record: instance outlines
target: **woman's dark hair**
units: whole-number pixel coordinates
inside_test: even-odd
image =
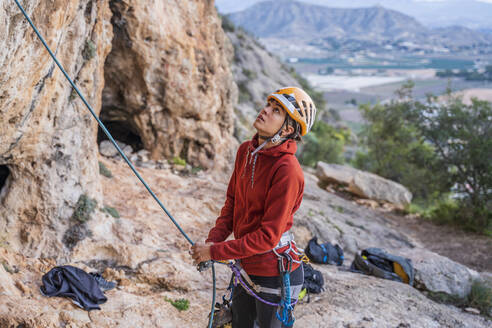
[[[300,142],[302,141],[301,130],[300,124],[296,121],[290,117],[291,116],[287,114],[286,117],[286,126],[292,126],[294,130],[290,135],[286,136],[286,138],[295,140],[296,142]]]

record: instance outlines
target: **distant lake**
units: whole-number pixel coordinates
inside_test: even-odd
[[[448,58],[436,58],[414,57],[400,57],[397,59],[377,58],[355,58],[351,59],[335,58],[321,58],[317,59],[309,58],[299,58],[298,62],[303,63],[319,65],[326,65],[327,68],[342,69],[435,69],[439,70],[452,69],[474,69],[474,61],[472,60]],[[352,59],[352,63],[348,61]]]

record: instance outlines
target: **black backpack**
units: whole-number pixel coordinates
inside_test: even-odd
[[[302,289],[307,289],[307,292],[316,294],[320,293],[325,289],[323,288],[324,282],[323,276],[320,271],[316,270],[308,263],[302,262],[304,273],[304,281]]]
[[[413,286],[414,278],[413,266],[410,259],[405,258],[387,253],[387,252],[379,248],[369,248],[364,250],[360,254],[356,254],[355,258],[350,268],[351,271],[375,276],[381,278],[407,283]]]
[[[305,250],[305,253],[312,262],[322,264],[331,264],[339,266],[343,265],[344,258],[343,251],[338,244],[334,246],[329,243],[318,244],[317,237],[313,237],[309,242]]]

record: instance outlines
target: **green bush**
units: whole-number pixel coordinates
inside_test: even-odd
[[[245,82],[239,82],[238,85],[239,93],[239,97],[238,101],[239,103],[243,103],[248,102],[252,100],[252,96],[248,90]]]
[[[72,88],[71,92],[69,96],[69,102],[72,102],[78,95],[75,89],[76,88]]]
[[[257,76],[256,72],[254,72],[248,69],[244,68],[243,67],[242,72],[248,79],[248,80],[252,80],[257,78]]]
[[[188,300],[183,298],[181,299],[179,299],[173,300],[166,297],[165,300],[175,307],[177,309],[180,311],[184,311],[189,309],[189,302]]]
[[[430,95],[425,102],[415,101],[411,95],[413,84],[408,82],[398,93],[401,99],[385,105],[366,105],[360,107],[368,124],[361,133],[361,139],[365,147],[364,151],[357,154],[354,165],[361,169],[372,172],[407,186],[414,195],[415,201],[426,209],[428,217],[446,222],[457,223],[477,231],[487,232],[492,224],[492,160],[492,111],[490,103],[473,99],[471,105],[464,104],[461,99],[451,97],[450,92],[446,103]],[[455,200],[446,199],[443,194],[452,194]]]
[[[466,230],[481,233],[492,236],[492,227],[484,227],[475,223],[475,216],[478,210],[473,208],[466,200],[461,199],[451,198],[451,194],[444,194],[437,197],[431,197],[430,200],[424,201],[419,201],[419,204],[415,202],[409,205],[406,209],[409,213],[414,213],[418,214],[423,218],[431,221],[437,224],[443,224],[459,226]],[[490,216],[492,214],[490,210],[482,209],[483,212],[478,214],[479,217],[488,217],[488,221],[492,220]]]
[[[435,302],[444,304],[453,305],[457,307],[462,307],[460,308],[466,307],[466,298],[460,298],[459,296],[453,295],[448,294],[443,292],[427,292],[426,294],[429,298]]]
[[[109,206],[105,206],[102,210],[110,215],[114,218],[120,218],[120,215],[118,211],[114,208]]]
[[[221,22],[223,30],[226,32],[234,32],[235,30],[235,26],[234,24],[227,16],[219,15],[220,19],[221,17]]]
[[[236,34],[239,40],[244,41],[246,38],[246,34],[242,28],[239,28],[237,33]]]
[[[479,309],[482,315],[490,316],[492,309],[492,288],[484,282],[479,281],[475,281],[472,286],[471,290],[467,298],[467,305],[474,308]]]
[[[96,56],[97,49],[96,44],[91,40],[87,40],[85,44],[85,46],[82,52],[82,55],[85,60],[89,60]]]
[[[199,172],[205,170],[201,167],[199,166],[195,167],[192,167],[191,172],[191,173],[195,175]]]
[[[110,178],[112,178],[112,174],[110,170],[104,165],[105,164],[99,161],[99,173],[104,176]]]
[[[345,144],[349,141],[351,131],[342,129],[337,129],[320,120],[314,122],[314,124],[311,131],[303,139],[304,143],[302,146],[298,156],[300,162],[304,165],[315,167],[318,161],[341,164],[344,162],[343,153]]]
[[[451,295],[443,292],[427,292],[426,295],[431,299],[436,302],[440,303],[453,305],[457,307],[464,308],[471,307],[480,310],[480,313],[485,316],[490,318],[490,312],[492,309],[492,288],[485,282],[477,280],[473,282],[471,289],[469,293],[466,297],[462,298],[455,295]]]
[[[177,156],[173,158],[172,163],[176,165],[185,166],[186,166],[186,160],[181,158],[182,157]]]
[[[90,218],[90,216],[95,209],[97,205],[97,203],[95,199],[93,199],[89,198],[86,194],[82,194],[79,198],[76,204],[76,207],[72,215],[72,219],[78,222],[82,223],[87,222]]]

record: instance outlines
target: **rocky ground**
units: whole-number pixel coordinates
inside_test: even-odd
[[[390,218],[395,224],[398,229],[420,241],[424,247],[431,251],[447,257],[455,261],[478,271],[492,272],[492,238],[482,235],[466,232],[458,228],[442,225],[437,225],[427,221],[411,216],[402,217],[388,212],[386,216]]]
[[[88,224],[90,235],[74,247],[70,258],[57,260],[46,258],[28,258],[12,251],[6,243],[0,245],[0,327],[114,327],[205,327],[211,299],[211,272],[197,273],[187,252],[189,245],[140,184],[122,161],[100,157],[101,161],[112,174],[111,178],[103,177],[104,203],[98,205]],[[467,291],[467,281],[479,274],[427,250],[417,230],[412,237],[411,225],[403,225],[393,214],[391,218],[381,210],[370,209],[319,188],[315,176],[306,171],[306,189],[303,205],[296,216],[293,230],[299,245],[305,245],[314,234],[322,241],[334,241],[344,248],[349,265],[356,251],[374,245],[413,259],[421,289],[442,289],[458,293]],[[347,272],[345,267],[314,265],[324,274],[326,291],[319,295],[312,295],[311,302],[299,305],[296,310],[297,327],[487,327],[491,323],[480,316],[467,313],[461,309],[433,302],[419,290],[403,284]],[[140,172],[193,240],[201,240],[205,237],[222,205],[226,187],[226,180],[202,171],[191,173],[170,164],[160,169],[140,167]],[[117,288],[106,293],[109,301],[101,306],[102,310],[87,312],[78,308],[67,299],[42,297],[39,291],[42,275],[54,266],[69,263],[89,271],[99,270],[105,277],[119,283]],[[219,295],[227,284],[229,273],[225,267],[217,268]],[[191,303],[188,310],[180,312],[167,301],[185,298]],[[458,268],[444,277],[440,273],[428,274],[437,267],[442,270],[447,266]],[[114,207],[121,217],[115,218],[100,209],[106,206]],[[491,256],[483,248],[482,256]]]

